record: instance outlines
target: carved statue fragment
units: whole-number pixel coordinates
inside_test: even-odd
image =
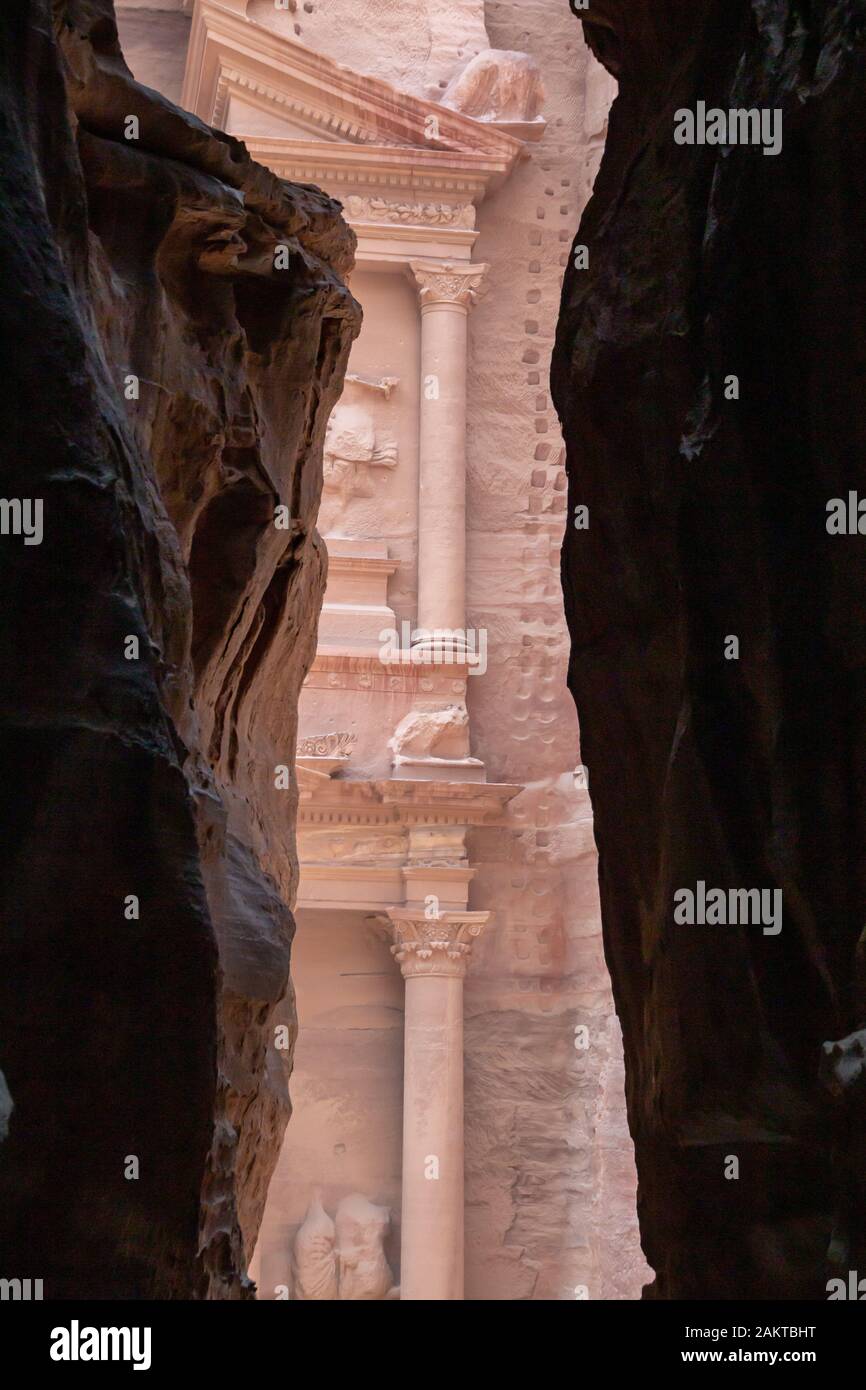
[[[437,709],[416,709],[409,712],[398,724],[388,746],[393,753],[395,767],[408,760],[450,761],[467,759],[469,754],[469,722],[466,707],[458,704],[451,704]]]
[[[375,493],[373,478],[369,470],[378,468],[395,469],[398,459],[397,443],[389,434],[378,432],[371,412],[359,402],[343,399],[335,408],[328,423],[324,446],[323,476],[325,489],[337,494],[343,505],[354,496],[369,497]]]
[[[481,121],[532,122],[540,117],[544,100],[544,89],[540,72],[533,58],[523,52],[491,49],[477,54],[451,82],[443,95],[442,104]]]
[[[335,1224],[323,1208],[318,1193],[311,1201],[304,1220],[295,1237],[292,1254],[293,1298],[297,1301],[320,1301],[337,1300],[337,1278],[335,1252]]]
[[[318,1192],[311,1202],[304,1220],[295,1237],[292,1254],[293,1299],[300,1301],[396,1301],[400,1295],[384,1253],[384,1244],[390,1225],[390,1209],[375,1204],[362,1194],[352,1194],[343,1198],[337,1208],[335,1222],[324,1210]]]
[[[388,1208],[374,1204],[361,1194],[354,1194],[344,1198],[338,1206],[336,1215],[337,1249],[339,1276],[339,1300],[344,1301],[376,1301],[395,1300],[399,1298],[399,1289],[395,1287],[392,1273],[385,1257],[383,1246],[390,1224],[390,1213]]]

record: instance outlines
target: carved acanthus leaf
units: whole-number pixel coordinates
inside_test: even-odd
[[[299,740],[297,747],[297,757],[349,757],[353,746],[356,740],[356,735],[349,732],[332,732],[326,734],[308,737]]]
[[[461,266],[451,262],[432,262],[412,261],[409,266],[417,284],[422,306],[438,303],[457,303],[469,308],[484,294],[482,282],[488,268],[487,264],[473,263]]]
[[[491,914],[485,912],[441,912],[428,918],[423,912],[413,913],[404,909],[390,909],[389,914],[393,926],[395,942],[391,950],[405,977],[413,975],[441,975],[464,976],[473,943],[481,934]]]

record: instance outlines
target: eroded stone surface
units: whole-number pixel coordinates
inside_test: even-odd
[[[456,72],[488,45],[484,17],[484,0],[377,0],[376,4],[364,3],[347,5],[347,0],[288,0],[288,10],[276,10],[272,0],[248,0],[245,13],[254,23],[297,39],[315,50],[350,65],[357,71],[394,80],[402,89],[425,97],[438,98]]]
[[[2,731],[6,777],[0,1004],[3,1070],[13,1104],[0,1167],[0,1241],[4,1275],[42,1278],[47,1297],[243,1297],[252,1291],[245,1270],[288,1111],[283,1070],[268,1052],[271,1012],[279,999],[290,1038],[294,1010],[286,995],[295,878],[294,792],[276,790],[274,765],[294,762],[297,693],[312,654],[325,553],[315,531],[325,422],[338,393],[359,310],[339,278],[351,266],[354,241],[334,202],[313,188],[289,186],[249,160],[242,144],[205,126],[132,80],[119,51],[110,0],[73,0],[53,6],[37,0],[2,12],[2,232],[5,326],[13,345],[2,380],[3,496],[44,500],[43,544],[3,536]],[[288,247],[288,270],[275,270],[277,246]],[[291,521],[280,530],[273,519],[283,504]]]
[[[826,532],[826,503],[863,483],[864,429],[857,349],[866,327],[861,260],[864,214],[858,189],[866,132],[863,5],[849,0],[813,5],[755,0],[593,0],[586,37],[620,82],[601,171],[576,239],[589,247],[589,268],[567,270],[553,368],[554,394],[568,444],[569,507],[589,506],[589,528],[567,532],[562,571],[572,640],[571,674],[595,814],[606,950],[624,1034],[630,1127],[636,1143],[643,1246],[657,1273],[654,1296],[690,1298],[824,1297],[828,1274],[864,1265],[863,1169],[842,1155],[862,1152],[862,1095],[837,1083],[848,1111],[831,1122],[831,1097],[818,1080],[822,1043],[862,1028],[865,1003],[855,961],[864,918],[863,699],[864,541]],[[783,151],[674,144],[675,112],[701,101],[720,107],[782,109]],[[784,929],[773,937],[757,926],[676,925],[672,895],[700,880],[712,886],[783,890]],[[739,637],[739,660],[724,657],[730,635]],[[739,1179],[725,1178],[730,1156],[739,1159]],[[725,390],[729,375],[739,378],[739,400]]]

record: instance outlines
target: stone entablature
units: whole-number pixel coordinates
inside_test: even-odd
[[[478,826],[504,824],[505,806],[521,789],[518,785],[502,783],[440,782],[383,779],[374,781],[330,780],[307,794],[302,788],[299,824],[309,824],[348,821],[364,816],[363,824],[458,824]]]
[[[465,909],[474,869],[468,862],[465,841],[469,827],[505,825],[506,805],[521,789],[511,784],[437,782],[383,779],[378,781],[340,781],[299,769],[298,849],[301,871],[298,906],[376,911],[413,903],[422,905],[432,897],[447,910]]]
[[[424,147],[418,148],[381,144],[361,145],[296,139],[291,137],[255,135],[243,138],[251,156],[267,165],[278,177],[318,182],[329,187],[336,185],[335,196],[360,198],[359,221],[394,223],[406,220],[394,216],[388,209],[407,205],[409,191],[417,189],[417,197],[411,201],[421,210],[435,200],[461,210],[478,202],[502,174],[500,163],[481,154]],[[385,200],[384,216],[376,215],[375,202]],[[414,225],[433,225],[427,216],[420,215]],[[471,241],[478,235],[473,226],[462,227],[463,232],[472,232]]]

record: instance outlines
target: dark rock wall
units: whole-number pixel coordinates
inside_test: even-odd
[[[108,0],[19,0],[0,11],[0,246],[4,284],[0,430],[3,499],[43,500],[42,544],[0,535],[3,617],[0,627],[0,739],[3,744],[0,1031],[0,1140],[0,1276],[44,1279],[45,1297],[246,1297],[252,1290],[245,1271],[289,1108],[280,1066],[273,1065],[271,1013],[287,989],[296,863],[293,836],[295,792],[275,788],[275,766],[293,763],[297,693],[313,651],[326,562],[315,528],[325,427],[360,315],[341,278],[351,266],[354,241],[335,203],[315,189],[286,185],[250,161],[240,143],[203,125],[131,79],[120,54]],[[289,247],[288,269],[275,269],[275,245]],[[290,507],[289,528],[274,525],[278,505]],[[138,637],[138,659],[126,660],[128,637]],[[139,898],[139,917],[126,916],[129,895]]]
[[[569,528],[563,552],[563,583],[573,644],[570,682],[577,704],[595,817],[606,947],[625,1038],[628,1110],[638,1156],[642,1242],[657,1275],[650,1297],[825,1298],[827,1278],[865,1265],[864,1192],[866,1090],[861,1033],[822,1056],[822,1044],[854,1034],[866,1021],[859,941],[866,919],[866,689],[866,536],[827,534],[827,502],[866,488],[866,273],[866,8],[862,0],[592,0],[584,20],[588,41],[621,83],[601,171],[575,242],[589,246],[589,270],[567,270],[551,382],[567,440],[571,507],[589,507],[589,529]],[[674,113],[699,101],[722,108],[782,108],[783,151],[675,144]],[[758,925],[678,925],[673,894],[700,881],[709,887],[782,890],[783,929],[771,936]],[[739,377],[739,400],[725,397],[727,376]],[[724,657],[727,637],[739,638],[739,660]]]

